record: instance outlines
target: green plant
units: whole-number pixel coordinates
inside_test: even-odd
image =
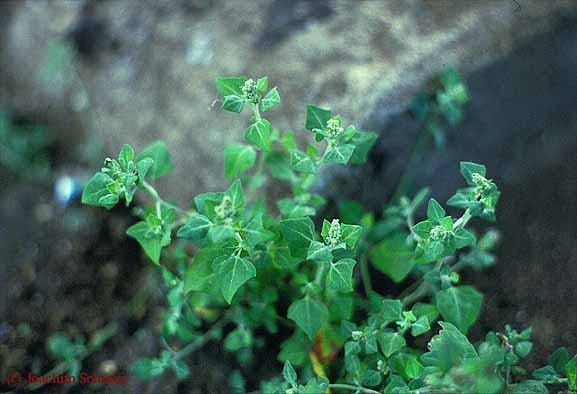
[[[34,391],[46,386],[44,382],[52,376],[63,374],[74,377],[78,380],[81,370],[83,360],[101,348],[109,339],[115,335],[117,331],[116,323],[112,323],[94,332],[87,343],[84,337],[78,337],[74,341],[67,335],[60,333],[55,334],[47,338],[46,345],[47,350],[51,357],[55,359],[58,363],[55,367],[41,377],[37,378],[38,382],[31,382],[26,385],[27,390]]]
[[[148,193],[154,204],[137,211],[141,220],[127,230],[161,271],[167,288],[168,310],[161,333],[165,349],[159,357],[140,359],[131,372],[144,379],[157,376],[171,368],[179,379],[191,374],[183,358],[212,340],[221,342],[227,351],[235,353],[240,363],[250,363],[255,350],[265,346],[267,337],[282,342],[278,360],[285,363],[281,378],[261,383],[261,393],[311,394],[346,391],[369,394],[384,393],[449,393],[546,392],[545,383],[566,384],[575,392],[575,360],[563,352],[550,361],[554,366],[535,371],[535,380],[524,380],[527,374],[518,364],[531,351],[530,328],[519,333],[507,325],[505,333],[490,332],[476,347],[465,336],[479,315],[483,296],[471,286],[460,283],[459,271],[466,268],[481,269],[495,263],[491,252],[497,241],[496,231],[490,230],[479,236],[468,225],[473,217],[493,221],[500,193],[482,165],[462,161],[460,171],[469,187],[459,190],[446,204],[463,212],[455,219],[436,199],[429,199],[425,219],[414,224],[429,191],[424,189],[411,199],[404,196],[387,205],[380,220],[353,201],[339,202],[340,218],[323,219],[319,236],[313,218],[326,201],[311,190],[323,165],[362,164],[376,139],[375,133],[359,131],[353,126],[344,126],[341,117],[328,110],[309,104],[304,125],[316,142],[301,150],[292,132],[278,132],[262,114],[281,103],[277,88],[268,89],[268,79],[220,78],[216,81],[226,111],[240,113],[246,106],[253,112],[244,138],[250,143],[225,146],[225,177],[233,182],[226,191],[195,195],[192,209],[181,209],[161,198],[149,181],[169,173],[173,166],[164,143],[154,143],[137,155],[129,145],[123,147],[117,159],[106,159],[104,167],[85,187],[82,202],[111,209],[122,200],[129,206],[138,190]],[[412,281],[401,294],[383,296],[374,290],[369,264],[398,284],[410,277]],[[258,193],[272,179],[288,182],[290,195],[273,203]],[[230,377],[236,390],[245,386],[238,373]],[[175,234],[181,240],[176,247],[163,253]],[[189,257],[183,244],[195,245],[194,255]],[[432,330],[437,320],[441,331]],[[293,366],[300,368],[300,380]]]
[[[15,175],[36,180],[43,180],[51,174],[51,169],[48,156],[48,150],[51,142],[45,129],[38,126],[18,126],[13,121],[6,113],[0,112],[0,165],[4,167]]]

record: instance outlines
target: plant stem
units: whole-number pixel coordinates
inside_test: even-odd
[[[117,331],[117,327],[115,323],[111,323],[99,331],[100,333],[104,332],[105,333],[103,338],[101,337],[100,341],[93,345],[89,344],[88,348],[83,352],[77,355],[77,356],[73,361],[82,361],[96,351],[100,349],[105,342],[110,338],[115,335]],[[39,378],[40,381],[47,380],[49,376],[63,374],[70,366],[70,361],[62,361],[49,371]],[[44,383],[31,383],[25,386],[26,390],[34,391],[46,385]]]
[[[407,306],[419,300],[428,294],[430,290],[430,288],[429,284],[423,281],[416,289],[401,300],[402,304],[405,306]]]
[[[406,223],[408,228],[414,239],[418,242],[422,241],[422,238],[417,234],[413,231],[414,223],[413,212],[411,211],[406,217]]]
[[[424,126],[419,133],[410,156],[404,168],[404,170],[400,177],[394,192],[389,200],[392,204],[403,195],[407,193],[407,190],[412,180],[414,168],[418,168],[417,164],[421,151],[427,144],[431,136],[429,130]]]
[[[186,217],[192,216],[192,214],[186,211],[175,205],[165,201],[161,198],[155,188],[147,182],[144,179],[142,184],[145,189],[151,196],[155,202],[157,209],[157,215],[160,219],[160,206],[165,206],[166,208],[173,209],[180,214]]]
[[[49,377],[53,375],[59,375],[65,372],[69,367],[69,361],[63,361],[57,365],[52,369],[39,378],[41,382]],[[25,386],[25,390],[33,391],[37,390],[45,386],[45,383],[31,383]]]
[[[470,209],[467,208],[464,212],[462,216],[454,223],[453,228],[455,230],[465,227],[468,222],[472,217],[471,212],[470,214]]]
[[[223,327],[229,321],[227,314],[218,321],[203,335],[199,338],[189,344],[182,349],[174,353],[174,359],[177,360],[183,358],[199,349],[203,346],[210,340],[214,333]]]
[[[369,269],[367,260],[366,255],[363,254],[360,258],[360,266],[361,276],[366,295],[368,297],[369,297],[371,292],[372,292],[372,287]]]
[[[251,108],[256,119],[258,121],[262,120],[262,118],[260,114],[259,105],[257,104],[251,104]]]
[[[361,386],[357,386],[345,384],[329,384],[328,387],[332,389],[340,389],[345,390],[356,391],[367,394],[381,394],[380,392],[367,388]]]
[[[326,263],[321,261],[318,264],[317,270],[315,276],[314,283],[320,286],[321,282],[322,279],[326,270],[327,265]]]

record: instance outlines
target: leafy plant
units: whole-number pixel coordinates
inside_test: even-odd
[[[48,149],[51,142],[45,129],[38,126],[18,126],[13,121],[6,113],[0,112],[0,166],[4,167],[15,175],[36,180],[42,180],[51,174],[51,170],[48,155]]]
[[[82,363],[84,359],[100,349],[112,337],[116,334],[118,328],[115,323],[111,323],[94,332],[87,343],[85,337],[79,337],[73,340],[67,335],[60,333],[55,334],[49,337],[46,342],[46,348],[51,357],[59,363],[43,376],[46,377],[63,374],[70,376],[75,377],[77,381],[82,368]],[[26,387],[27,390],[34,391],[43,387],[48,379],[39,378],[37,382],[29,383]]]
[[[248,108],[252,115],[244,136],[248,143],[230,145],[224,148],[225,177],[233,182],[225,191],[202,193],[193,198],[192,209],[182,209],[161,198],[149,181],[169,173],[173,166],[165,145],[159,142],[144,149],[138,156],[128,144],[121,149],[117,159],[106,159],[104,166],[87,184],[82,199],[84,203],[110,209],[122,201],[129,206],[138,190],[148,193],[154,204],[138,211],[141,220],[126,231],[138,241],[152,262],[160,268],[167,288],[168,309],[161,333],[165,349],[159,357],[140,359],[133,367],[133,373],[143,379],[152,378],[170,369],[180,379],[190,374],[184,357],[212,340],[221,342],[225,350],[236,354],[239,363],[250,363],[256,350],[265,347],[267,338],[281,343],[278,361],[285,362],[282,377],[261,383],[261,392],[295,394],[349,391],[360,393],[451,393],[546,392],[545,384],[567,383],[570,390],[575,391],[575,361],[561,351],[549,361],[551,365],[534,373],[535,380],[524,380],[528,373],[518,364],[531,351],[530,329],[518,332],[507,325],[505,333],[489,332],[483,342],[473,345],[466,336],[481,311],[483,295],[469,285],[461,283],[459,271],[468,268],[479,270],[495,263],[491,251],[498,240],[494,229],[480,235],[469,227],[473,218],[495,221],[495,210],[500,194],[483,165],[467,162],[460,163],[460,171],[467,185],[446,202],[462,213],[456,218],[436,199],[428,199],[425,219],[414,223],[429,193],[426,188],[411,198],[404,196],[387,205],[380,220],[354,201],[339,202],[340,217],[316,223],[313,219],[326,201],[312,190],[324,165],[363,164],[377,136],[345,124],[340,116],[326,109],[309,104],[304,125],[314,143],[299,148],[294,132],[277,130],[262,114],[278,106],[281,101],[277,88],[269,89],[267,77],[256,80],[240,77],[216,79],[224,109],[237,114]],[[370,265],[397,283],[408,283],[402,294],[382,294],[375,290]],[[291,194],[276,201],[267,201],[262,190],[270,180],[285,181]],[[235,391],[244,390],[244,379],[236,373],[230,379]],[[180,246],[184,244],[196,247],[192,257]],[[180,240],[176,248],[166,251],[175,236]]]

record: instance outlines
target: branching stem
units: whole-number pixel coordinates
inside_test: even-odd
[[[380,392],[361,386],[350,385],[346,384],[330,384],[327,386],[331,389],[335,389],[338,390],[338,389],[354,391],[367,394],[381,394]]]

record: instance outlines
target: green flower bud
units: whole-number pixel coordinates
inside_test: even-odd
[[[353,340],[356,341],[364,341],[366,338],[366,336],[364,332],[362,331],[352,331],[351,335]]]
[[[443,227],[443,226],[438,225],[434,227],[430,230],[429,237],[432,242],[433,241],[447,242],[450,238],[451,234],[452,233]]]
[[[330,226],[328,234],[328,244],[334,246],[340,243],[342,235],[340,226],[339,219],[333,219]]]
[[[223,221],[224,223],[228,224],[232,223],[232,219],[235,213],[235,211],[232,203],[232,199],[228,196],[224,196],[220,204],[214,208],[215,213],[219,219]]]
[[[242,88],[242,93],[245,100],[250,103],[255,104],[259,103],[261,99],[261,94],[258,88],[258,84],[252,79],[248,79],[244,84]]]
[[[344,130],[341,126],[341,121],[339,117],[333,117],[327,121],[326,128],[327,135],[329,139],[334,139],[338,137],[343,131]]]

